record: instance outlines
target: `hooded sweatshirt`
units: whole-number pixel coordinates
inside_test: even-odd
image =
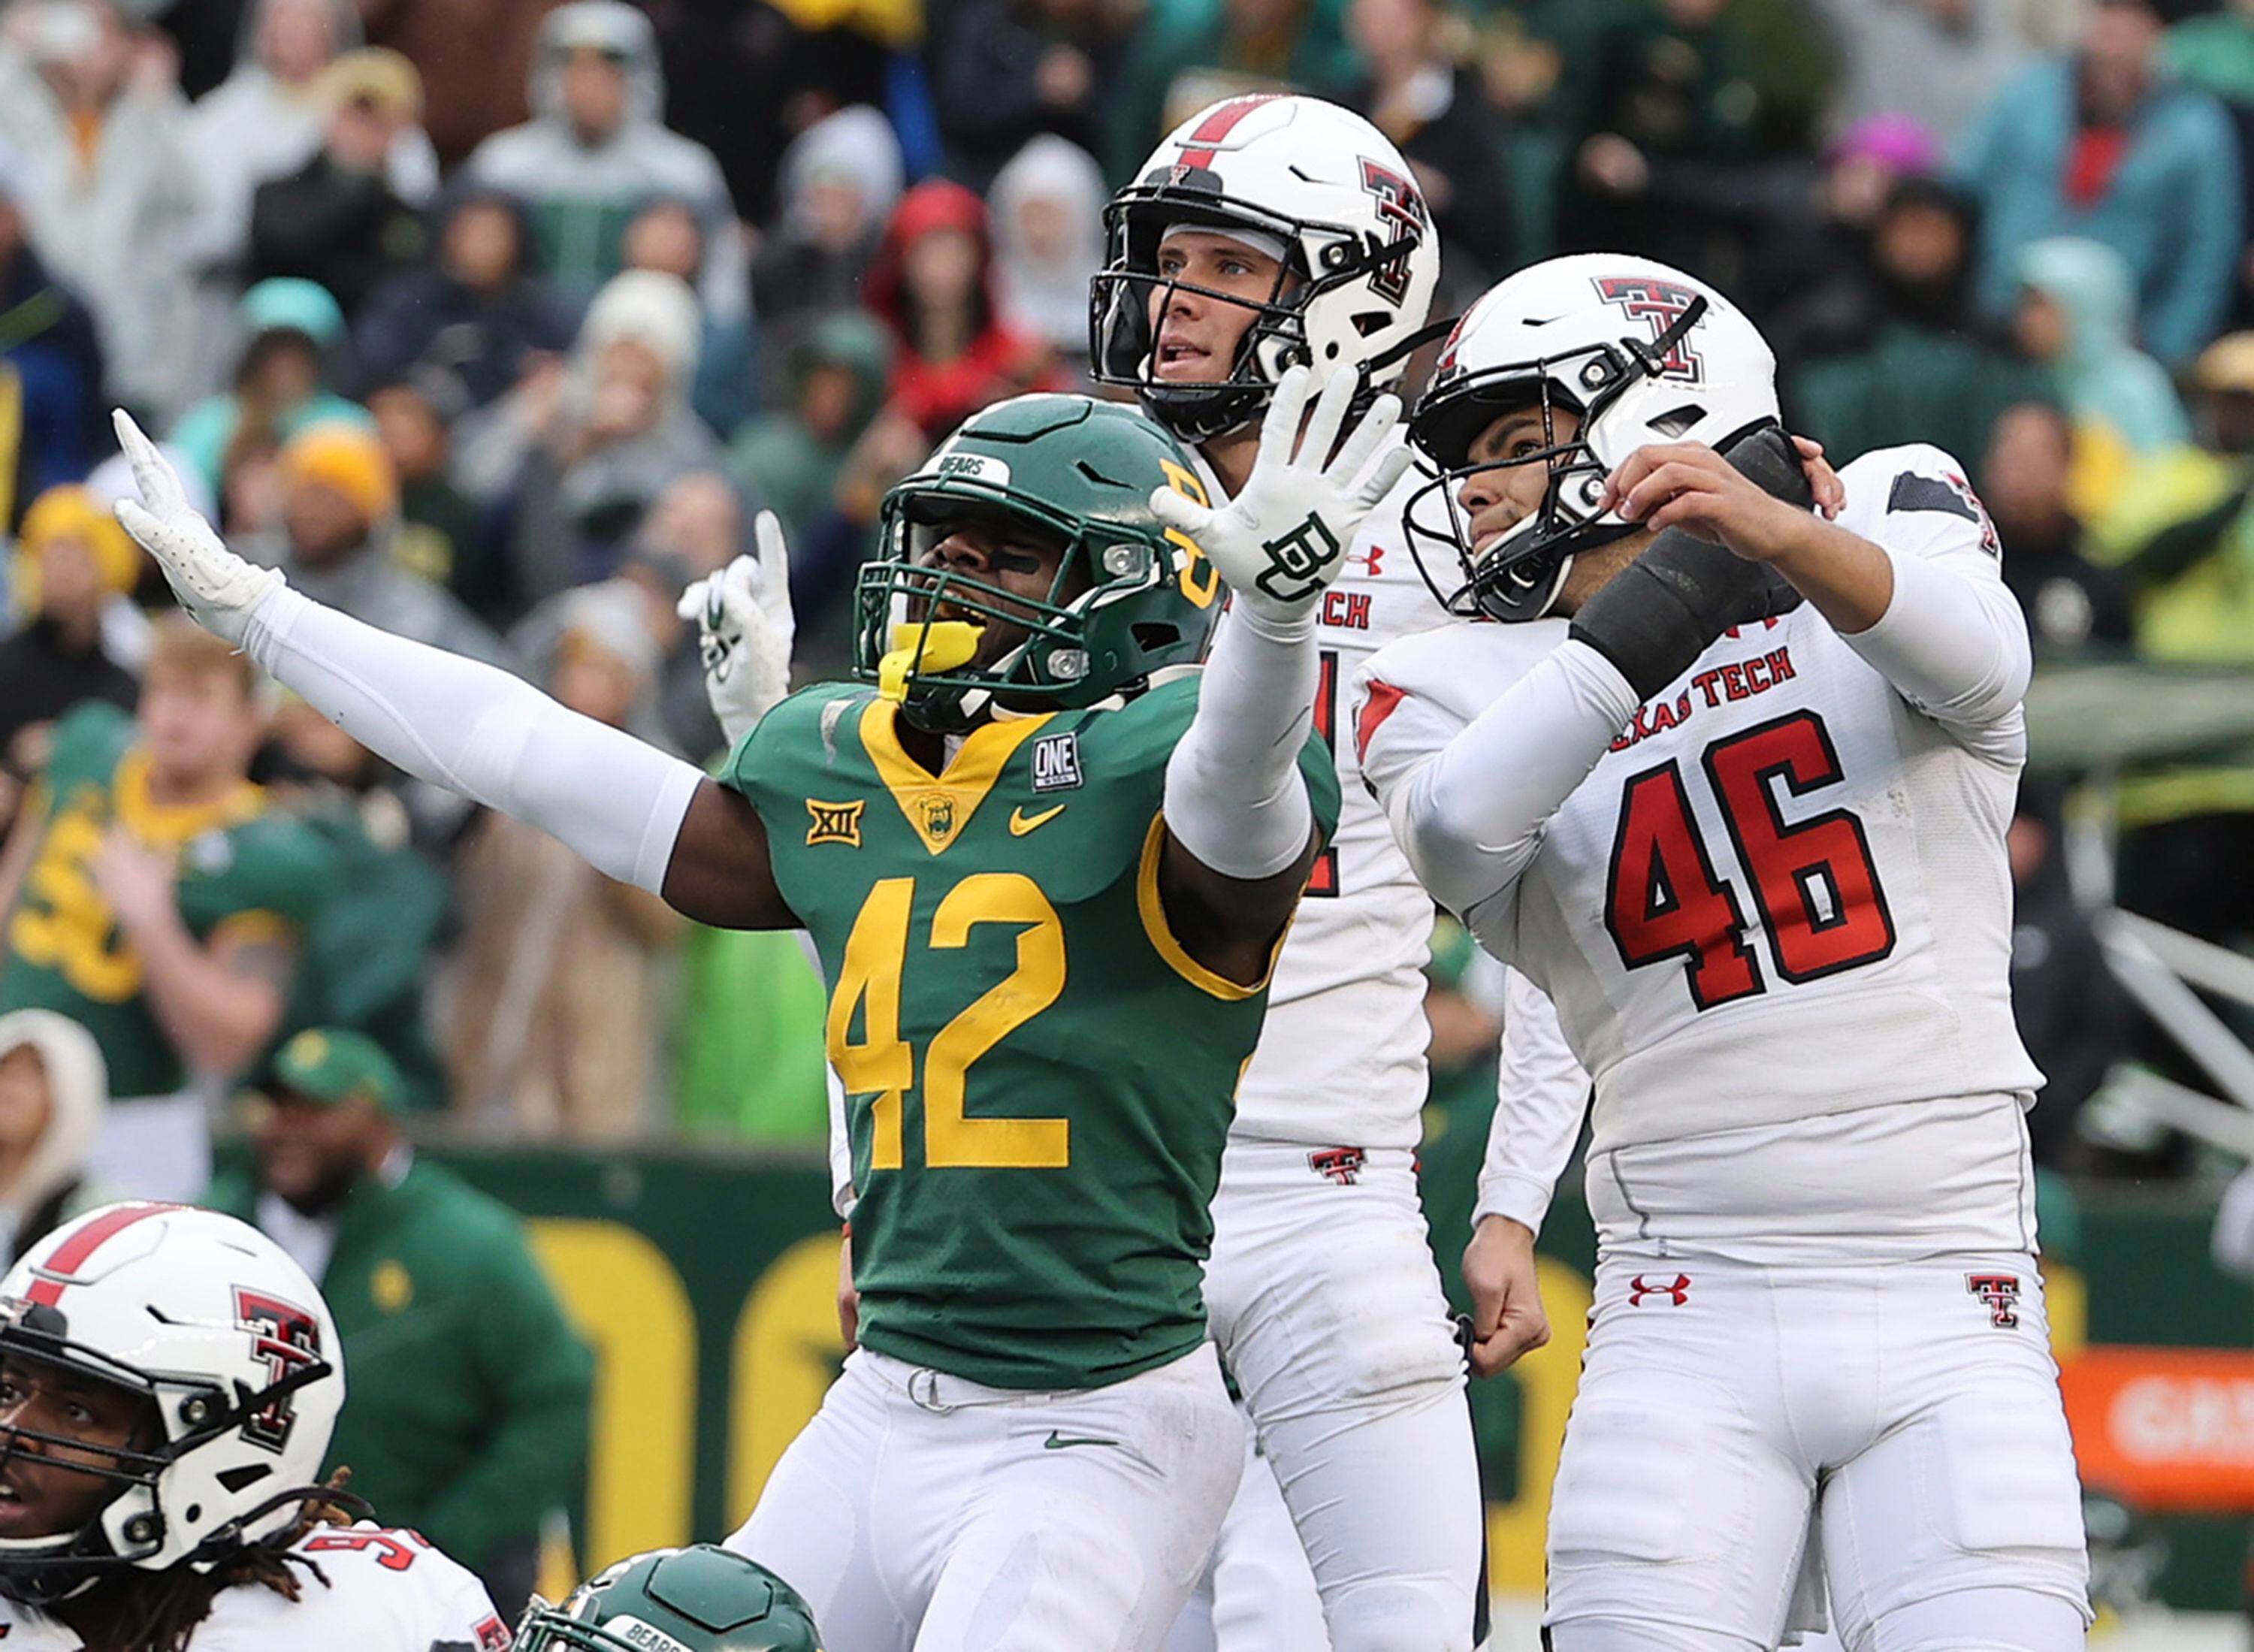
[[[798,544],[813,524],[831,511],[838,473],[853,444],[882,403],[888,372],[890,340],[883,326],[864,312],[847,309],[822,319],[791,356],[788,403],[755,418],[737,435],[727,453],[726,469],[731,480],[755,508],[774,510],[792,543]],[[822,368],[842,368],[851,375],[857,391],[849,415],[833,439],[824,439],[803,424],[799,408],[808,379]]]
[[[1091,155],[1062,137],[1046,133],[1030,139],[998,172],[989,192],[999,285],[1010,322],[1043,340],[1068,359],[1085,358],[1088,346],[1088,279],[1103,263],[1104,249],[1101,213],[1108,195],[1100,165]],[[1021,215],[1029,202],[1054,202],[1068,226],[1063,244],[1044,256],[1028,244]]]
[[[2188,418],[2165,368],[2134,345],[2135,296],[2128,265],[2119,254],[2098,242],[2062,237],[2035,242],[2023,250],[2017,268],[2021,286],[2044,294],[2060,306],[2068,319],[2068,339],[2063,355],[2048,366],[2055,392],[2075,418],[2078,437],[2075,489],[2078,511],[2094,514],[2116,491],[2131,456],[2188,440]]]
[[[10,1184],[0,1188],[0,1250],[10,1261],[63,1222],[103,1201],[103,1196],[88,1186],[85,1164],[108,1108],[107,1068],[94,1037],[76,1022],[51,1010],[31,1008],[0,1015],[0,1058],[25,1045],[37,1051],[46,1074],[52,1103],[47,1128]]]
[[[533,120],[486,139],[470,158],[466,174],[480,186],[509,192],[528,205],[540,270],[569,295],[583,301],[621,267],[621,241],[627,224],[642,207],[659,200],[680,201],[696,214],[704,230],[706,252],[699,293],[716,317],[733,320],[746,313],[747,270],[745,249],[718,163],[706,148],[662,126],[663,80],[654,32],[647,16],[620,0],[575,0],[550,13],[541,26],[530,79]],[[573,52],[585,48],[599,49],[624,60],[629,88],[626,109],[616,130],[596,144],[583,144],[564,112],[562,75]]]
[[[898,346],[890,388],[892,406],[936,439],[981,407],[1026,390],[1065,388],[1040,340],[1004,324],[984,206],[976,195],[954,182],[934,180],[918,186],[901,199],[864,282],[865,303],[892,330]],[[975,301],[979,312],[969,346],[961,355],[943,362],[920,354],[906,271],[907,249],[922,236],[948,228],[972,234],[978,247],[979,274]]]

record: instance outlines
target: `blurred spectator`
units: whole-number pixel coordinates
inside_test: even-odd
[[[323,77],[340,54],[360,46],[360,21],[350,0],[256,0],[243,10],[241,58],[228,80],[196,102],[188,120],[197,174],[204,196],[205,220],[196,236],[198,262],[232,270],[248,253],[252,196],[258,185],[298,172],[321,149],[334,94]],[[425,205],[438,187],[438,161],[427,134],[411,122],[400,129],[383,156],[382,171],[392,193],[413,206]]]
[[[329,353],[344,334],[344,316],[327,290],[307,280],[277,278],[259,284],[245,294],[238,311],[248,341],[234,374],[233,389],[196,403],[173,427],[168,443],[181,451],[204,486],[219,494],[236,460],[247,453],[270,452],[305,427],[331,422],[368,423],[366,410],[325,387]]]
[[[752,273],[755,306],[770,360],[780,362],[809,328],[830,314],[858,305],[861,282],[903,186],[903,164],[899,143],[888,121],[875,108],[853,106],[819,120],[791,144],[780,163],[780,224],[761,246]]]
[[[56,722],[46,766],[0,858],[0,913],[9,913],[6,962],[0,970],[0,1009],[52,1008],[85,1025],[101,1046],[115,1100],[92,1163],[122,1195],[175,1200],[190,1196],[209,1171],[204,1084],[249,1064],[282,1029],[302,938],[318,913],[328,870],[318,843],[300,823],[270,810],[266,794],[246,778],[268,724],[253,665],[230,644],[177,614],[159,623],[135,715],[102,703],[84,703]]]
[[[1566,249],[1629,249],[1695,270],[1713,262],[1717,228],[1703,214],[1674,210],[1652,213],[1639,200],[1655,161],[1697,161],[1712,167],[1741,165],[1752,160],[1761,105],[1750,74],[1746,43],[1725,0],[1625,0],[1615,9],[1600,13],[1578,50],[1570,52],[1556,102],[1571,143],[1569,178],[1560,206],[1559,239]]]
[[[298,1032],[273,1059],[255,1119],[253,1166],[215,1181],[203,1202],[258,1226],[315,1279],[338,1325],[354,1397],[331,1445],[331,1462],[350,1464],[360,1491],[479,1573],[503,1614],[520,1608],[534,1582],[541,1528],[581,1485],[590,1418],[592,1360],[568,1322],[514,1213],[415,1154],[399,1130],[397,1072],[374,1042],[350,1031],[324,1028]]]
[[[108,1085],[101,1052],[91,1034],[77,1022],[51,1011],[27,1008],[0,1016],[0,1252],[12,1261],[60,1226],[115,1198],[89,1177],[86,1160],[105,1121]]]
[[[1960,173],[1983,206],[1981,299],[1992,314],[2006,311],[2013,298],[2020,252],[2031,242],[2057,234],[2087,237],[2110,245],[2128,261],[2138,293],[2142,343],[2166,362],[2185,361],[2217,331],[2236,284],[2242,243],[2239,165],[2234,132],[2221,106],[2209,94],[2158,77],[2156,65],[2161,24],[2151,0],[2096,0],[2075,53],[2035,65],[2010,85],[1964,136],[1956,157]]]
[[[995,245],[995,270],[1002,311],[1012,325],[1046,345],[1075,375],[1086,366],[1088,345],[1088,280],[1105,256],[1100,214],[1108,198],[1101,169],[1090,155],[1061,137],[1046,134],[1031,139],[998,172],[988,194]]]
[[[391,554],[398,529],[398,484],[385,448],[373,432],[358,425],[327,423],[304,430],[281,449],[276,467],[282,498],[279,529],[242,539],[236,547],[251,561],[281,569],[297,589],[316,600],[395,634],[493,663],[511,663],[497,636],[444,589],[403,567]]]
[[[1872,231],[1871,271],[1873,306],[1843,336],[1821,338],[1822,348],[1784,382],[1794,425],[1824,441],[1836,454],[1854,455],[1895,444],[1928,441],[1962,458],[1984,452],[1992,423],[2006,406],[2041,394],[2040,372],[2021,362],[1972,315],[1968,298],[1974,242],[1972,207],[1956,191],[1936,179],[1906,178],[1894,188]]]
[[[2137,652],[2155,662],[2254,667],[2254,332],[2219,340],[2196,360],[2191,375],[2197,442],[2147,456],[2127,478],[2114,508],[2093,523],[2092,551],[2120,568],[2133,591]],[[2254,883],[2244,871],[2254,859],[2254,767],[2219,761],[2180,763],[2122,777],[2116,806],[2121,829],[2117,900],[2124,906],[2210,940],[2230,943],[2254,935]]]
[[[700,304],[700,332],[691,406],[700,418],[715,431],[732,430],[750,412],[755,400],[752,328],[741,304],[727,314],[717,313],[709,304]],[[680,202],[660,200],[644,208],[628,226],[624,242],[624,262],[626,269],[649,270],[674,276],[694,288],[704,259],[704,230],[693,210]]]
[[[255,279],[291,276],[313,280],[329,290],[348,316],[356,314],[368,298],[388,279],[419,263],[426,236],[419,213],[394,190],[386,175],[387,159],[402,134],[412,130],[421,110],[420,80],[403,56],[382,49],[366,49],[340,56],[323,74],[319,94],[328,115],[322,147],[294,174],[258,186],[253,199],[248,274]]]
[[[2102,508],[2115,497],[2135,455],[2182,442],[2190,434],[2188,419],[2166,370],[2133,344],[2134,297],[2126,264],[2113,249],[2099,242],[2060,236],[2025,247],[2019,262],[2020,290],[2012,329],[2024,355],[2047,370],[2052,391],[2074,416],[2077,429],[2074,500],[2084,512]]]
[[[2021,1040],[2048,1081],[2026,1121],[2036,1164],[2061,1168],[2075,1138],[2076,1116],[2117,1062],[2128,1055],[2135,1014],[2133,1005],[2108,968],[2096,935],[2074,899],[2063,854],[2063,801],[2054,787],[2024,780],[2007,838],[2007,852],[2014,886],[2011,973],[2012,1002]]]
[[[191,355],[182,344],[193,336],[188,242],[203,205],[191,157],[186,116],[168,45],[131,33],[110,0],[27,0],[10,10],[0,29],[0,136],[22,158],[20,196],[36,243],[57,276],[87,304],[99,327],[110,395],[164,422],[176,416],[194,391]]]
[[[27,514],[11,561],[11,592],[24,624],[0,643],[0,774],[22,782],[46,768],[54,720],[82,701],[101,701],[130,710],[137,696],[138,686],[130,671],[104,647],[102,612],[108,598],[132,589],[141,555],[108,512],[82,487],[65,486],[42,494]],[[12,819],[13,807],[0,800],[0,820]]]
[[[458,477],[472,497],[505,501],[512,514],[508,556],[519,599],[532,604],[612,570],[620,543],[662,486],[683,472],[717,466],[721,453],[717,439],[695,415],[687,398],[696,372],[700,316],[694,291],[674,276],[634,270],[612,278],[589,310],[568,366],[546,367],[459,430]]]
[[[657,1087],[662,983],[682,924],[659,897],[606,878],[543,831],[489,812],[475,830],[460,858],[465,928],[445,1040],[457,1107],[470,1116],[533,1138],[592,1140],[628,1138],[654,1123],[646,1111]],[[654,696],[659,661],[640,594],[620,581],[567,592],[548,687],[567,707],[612,726],[626,727]]]
[[[2168,30],[2161,48],[2160,62],[2172,77],[2208,92],[2231,104],[2254,107],[2254,0],[2223,0],[2220,7],[2204,15],[2185,17]]]
[[[529,356],[537,352],[560,352],[569,346],[574,324],[565,307],[527,273],[528,229],[521,206],[508,194],[472,188],[458,193],[442,215],[435,260],[430,267],[401,273],[375,292],[357,318],[354,340],[362,373],[370,382],[389,382],[415,366],[425,366],[457,378],[472,405],[483,406],[516,384]]]
[[[6,490],[0,526],[13,526],[30,500],[42,491],[83,477],[102,439],[103,360],[95,326],[86,308],[51,273],[29,241],[23,207],[15,192],[22,186],[19,166],[0,156],[0,314],[10,318],[0,345],[0,388],[18,410],[9,440],[0,440],[0,486]]]
[[[652,635],[661,655],[653,710],[661,741],[697,760],[722,752],[724,741],[707,701],[701,655],[694,627],[683,626],[677,618],[677,601],[691,582],[719,571],[750,546],[749,524],[743,500],[727,477],[716,472],[694,472],[678,478],[659,493],[634,535],[620,574],[643,593]]]
[[[1991,102],[2000,88],[2026,62],[2032,50],[2012,19],[2012,0],[1814,0],[1813,9],[1834,36],[1843,77],[1835,98],[1834,118],[1844,126],[1887,114],[1906,116],[1949,139]]]
[[[2075,436],[2071,417],[2051,403],[2029,401],[2007,408],[1994,424],[1979,472],[1978,494],[1991,512],[2001,542],[2003,577],[2027,617],[2038,656],[2070,654],[2090,645],[2125,650],[2132,632],[2127,589],[2116,571],[2093,564],[2082,555],[2084,528],[2069,499]]]
[[[1008,326],[998,304],[984,205],[975,194],[951,182],[934,180],[918,186],[901,198],[865,282],[865,303],[893,332],[896,347],[888,393],[890,409],[934,441],[977,409],[1026,390],[1062,387],[1053,357],[1040,341]]]
[[[1348,30],[1368,68],[1369,79],[1349,101],[1391,140],[1410,164],[1447,255],[1442,277],[1446,290],[1466,302],[1514,268],[1514,210],[1502,126],[1472,70],[1458,67],[1444,44],[1443,13],[1435,0],[1351,0]]]
[[[1044,133],[1062,137],[1085,151],[1100,148],[1104,141],[1103,111],[1136,10],[1118,0],[956,0],[935,23],[928,57],[939,122],[962,180],[983,191],[1005,160],[1029,139]]]
[[[441,159],[450,169],[464,160],[488,136],[524,122],[528,112],[527,93],[538,29],[556,0],[354,0],[371,44],[396,49],[417,66],[427,90],[427,130]]]
[[[468,176],[480,186],[505,190],[529,204],[538,270],[569,298],[583,301],[622,268],[622,238],[627,223],[641,207],[658,199],[684,202],[696,214],[705,234],[705,266],[698,286],[716,314],[737,319],[744,302],[745,262],[741,237],[721,173],[710,150],[662,126],[663,79],[651,24],[641,12],[620,0],[575,0],[551,11],[541,27],[531,85],[532,122],[486,140],[468,161]]]
[[[391,550],[392,559],[424,578],[444,587],[480,619],[492,625],[510,612],[514,602],[506,564],[482,530],[478,509],[452,480],[452,421],[463,410],[458,382],[441,373],[427,370],[377,387],[368,398],[377,434],[399,485],[399,529]]]
[[[1109,125],[1107,170],[1116,183],[1125,182],[1165,134],[1198,110],[1225,97],[1246,91],[1292,88],[1333,98],[1343,96],[1365,72],[1342,29],[1347,0],[1213,0],[1200,4],[1167,4],[1154,7],[1134,35],[1116,80],[1106,85]]]

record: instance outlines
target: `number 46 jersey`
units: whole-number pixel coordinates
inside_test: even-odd
[[[1805,603],[1788,616],[1723,635],[1667,689],[1644,704],[1548,822],[1522,875],[1462,914],[1487,948],[1524,971],[1555,1003],[1565,1036],[1597,1083],[1592,1154],[1907,1102],[2024,1095],[2042,1082],[2018,1039],[2008,990],[2012,890],[2005,845],[2026,739],[2017,696],[1968,706],[1915,705]],[[1557,644],[1520,626],[1463,622],[1388,647],[1367,668],[1353,701],[1364,772],[1393,816],[1422,766]],[[1904,560],[1928,558],[1980,589],[2001,582],[1993,528],[1951,458],[1921,445],[1876,452],[1845,467],[1843,526]],[[1536,743],[1557,732],[1530,725],[1518,737]]]

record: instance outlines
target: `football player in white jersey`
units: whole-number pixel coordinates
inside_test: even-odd
[[[2017,1040],[2007,988],[2012,890],[2003,843],[2024,752],[2029,645],[1986,515],[1950,456],[1922,444],[1867,453],[1845,467],[1838,519],[1815,513],[1779,426],[1771,352],[1732,304],[1686,275],[1637,258],[1592,254],[1536,265],[1490,290],[1452,334],[1413,420],[1413,440],[1440,473],[1409,514],[1420,547],[1433,530],[1463,621],[1382,650],[1354,690],[1362,766],[1425,886],[1547,993],[1597,1092],[1587,1181],[1600,1250],[1587,1357],[1552,1497],[1547,1620],[1556,1652],[1735,1652],[1778,1645],[1820,1567],[1843,1642],[1855,1652],[2056,1652],[2082,1644],[2089,1614],[2076,1475],[2048,1344],[2023,1113],[2041,1079]],[[1548,613],[1569,619],[1564,640],[1509,623]],[[1570,1139],[1544,1148],[1553,1178]]]
[[[1213,1333],[1256,1424],[1264,1456],[1247,1462],[1256,1498],[1263,1462],[1273,1469],[1312,1568],[1335,1652],[1458,1652],[1473,1645],[1474,1612],[1483,1610],[1480,1501],[1460,1354],[1426,1241],[1412,1166],[1426,1088],[1422,974],[1433,911],[1361,784],[1351,743],[1338,738],[1343,685],[1371,649],[1445,620],[1405,551],[1396,492],[1369,517],[1313,615],[1321,665],[1312,714],[1335,750],[1343,798],[1338,830],[1319,863],[1283,951],[1259,1046],[1243,1078],[1217,1199],[1206,1293]],[[1396,381],[1426,319],[1439,269],[1438,242],[1410,167],[1390,142],[1361,116],[1312,97],[1247,95],[1214,104],[1172,131],[1106,209],[1107,264],[1092,280],[1091,372],[1099,382],[1132,388],[1144,409],[1190,445],[1216,507],[1246,486],[1272,387],[1295,360],[1362,371],[1368,395]]]
[[[477,1578],[413,1532],[376,1527],[358,1498],[316,1481],[346,1392],[335,1325],[311,1279],[263,1234],[230,1217],[178,1206],[121,1203],[92,1212],[40,1242],[0,1282],[0,1637],[13,1652],[287,1652],[349,1646],[356,1652],[501,1652],[512,1639]]]

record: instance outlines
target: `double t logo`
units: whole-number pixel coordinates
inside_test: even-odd
[[[1342,547],[1319,514],[1312,512],[1297,526],[1277,538],[1263,542],[1270,564],[1254,581],[1262,592],[1279,602],[1294,603],[1308,599],[1324,589],[1328,571],[1342,556]]]

